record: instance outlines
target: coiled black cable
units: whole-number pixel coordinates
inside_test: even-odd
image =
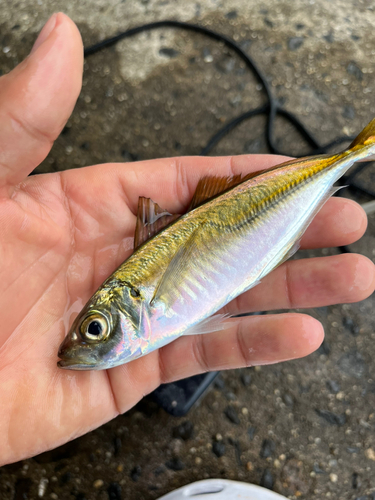
[[[222,43],[235,52],[243,61],[249,70],[253,73],[261,84],[267,100],[264,105],[241,114],[226,124],[210,138],[207,144],[199,154],[207,155],[221,140],[241,123],[246,120],[261,114],[267,114],[267,124],[265,130],[265,136],[267,144],[271,153],[286,156],[291,156],[288,152],[282,151],[276,146],[274,135],[275,120],[278,114],[291,123],[310,146],[312,155],[325,153],[332,147],[341,143],[351,141],[355,137],[340,137],[322,146],[298,118],[292,113],[281,107],[272,94],[271,90],[266,78],[253,59],[233,40],[224,35],[205,27],[190,23],[172,20],[166,20],[146,24],[124,31],[115,36],[104,40],[85,49],[84,56],[88,57],[106,48],[115,44],[119,41],[145,31],[163,28],[178,28],[202,34]],[[355,179],[359,173],[368,167],[372,162],[365,162],[352,169],[350,173],[342,178],[344,184],[353,191],[375,198],[375,191],[357,183]],[[344,252],[346,247],[340,247]]]

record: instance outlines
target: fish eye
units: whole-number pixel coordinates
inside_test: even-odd
[[[81,324],[80,329],[81,334],[86,340],[93,341],[100,341],[106,339],[109,333],[109,327],[107,319],[99,313],[94,313],[85,318]]]

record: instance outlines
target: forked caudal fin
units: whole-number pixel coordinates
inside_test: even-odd
[[[375,144],[375,117],[360,133],[354,140],[350,145],[348,149],[353,149],[360,146],[365,146]]]

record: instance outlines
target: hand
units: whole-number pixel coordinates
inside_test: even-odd
[[[146,161],[133,164],[107,164],[47,175],[27,176],[45,157],[71,112],[80,89],[82,70],[82,43],[76,26],[64,14],[57,14],[44,28],[30,56],[12,72],[0,78],[0,305],[1,317],[0,342],[0,464],[12,462],[57,446],[90,430],[124,412],[160,384],[205,371],[278,362],[307,355],[318,347],[324,335],[319,322],[306,315],[292,313],[244,318],[230,330],[196,337],[184,337],[145,357],[106,372],[73,372],[59,369],[56,364],[58,347],[65,334],[63,316],[69,301],[80,297],[85,302],[106,277],[132,252],[138,196],[150,197],[171,212],[180,213],[187,207],[199,178],[205,174],[228,175],[266,168],[280,162],[282,158],[258,155],[226,158],[181,158]],[[367,258],[353,254],[288,262],[269,275],[262,283],[227,306],[231,314],[250,311],[302,307],[313,307],[362,300],[374,290],[374,266]],[[366,215],[355,202],[335,197],[327,203],[306,232],[302,244],[305,249],[351,244],[362,235],[366,227]]]

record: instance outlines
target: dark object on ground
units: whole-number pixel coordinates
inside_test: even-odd
[[[273,477],[270,470],[269,469],[265,469],[262,476],[260,483],[260,486],[262,486],[266,488],[271,490],[273,489],[274,481]]]
[[[142,470],[140,466],[135,466],[132,470],[130,474],[131,479],[135,482],[139,481],[138,480],[141,475]]]
[[[109,500],[122,500],[121,491],[121,486],[117,483],[111,483],[107,489]]]
[[[152,396],[163,409],[172,415],[177,416],[184,416],[217,376],[219,372],[210,373],[199,375],[171,383],[162,385],[153,392]]]
[[[224,411],[225,416],[227,417],[229,421],[236,425],[240,424],[240,421],[238,415],[236,411],[232,406],[228,406]]]
[[[268,458],[272,456],[274,452],[276,447],[275,442],[269,439],[265,439],[262,444],[262,447],[260,453],[260,457],[263,458]]]
[[[226,449],[226,445],[221,441],[215,441],[212,446],[212,450],[215,455],[219,458],[223,456],[225,453]]]
[[[178,458],[174,458],[172,459],[167,461],[165,464],[168,469],[175,471],[179,471],[184,469],[185,468],[185,464]]]
[[[341,414],[339,415],[329,411],[330,410],[321,410],[317,409],[316,412],[317,414],[330,424],[333,425],[341,426],[345,424],[346,422],[346,416],[345,414]]]
[[[180,438],[184,440],[185,441],[189,439],[193,436],[194,425],[188,420],[179,425],[173,429],[173,437],[176,438]]]

